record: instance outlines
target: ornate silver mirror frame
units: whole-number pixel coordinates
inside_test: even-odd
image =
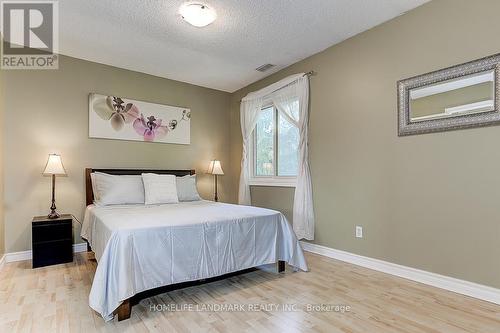
[[[398,98],[398,135],[403,136],[468,128],[495,125],[500,124],[500,111],[499,107],[500,95],[500,54],[487,57],[436,71],[406,79],[397,82]],[[411,121],[410,112],[410,90],[435,84],[441,82],[492,70],[494,71],[494,106],[492,111],[469,114],[445,118],[425,120],[426,121]]]

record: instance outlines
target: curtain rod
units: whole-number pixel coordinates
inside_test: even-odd
[[[317,73],[313,71],[315,70],[312,70],[303,74],[303,78],[305,76],[312,76],[316,74]],[[279,88],[275,90],[270,93],[271,94],[291,84],[287,84],[286,86]],[[242,99],[240,99],[240,104],[242,101]]]

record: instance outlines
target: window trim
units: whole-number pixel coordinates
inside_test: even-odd
[[[275,106],[271,103],[267,103],[262,106],[261,111],[272,106],[274,114],[275,131],[273,138],[275,152],[274,153],[273,167],[274,175],[272,176],[258,176],[255,174],[256,152],[256,127],[252,133],[250,149],[250,162],[249,160],[250,169],[249,186],[257,186],[290,187],[296,187],[297,176],[277,176],[278,160],[278,140],[279,112]]]

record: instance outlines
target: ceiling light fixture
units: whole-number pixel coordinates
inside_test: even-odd
[[[205,5],[201,4],[191,3],[183,4],[180,9],[180,13],[183,19],[187,22],[194,26],[198,27],[202,27],[206,26],[210,24],[215,20],[217,16],[215,10]]]

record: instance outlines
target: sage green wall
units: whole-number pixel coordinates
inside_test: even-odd
[[[4,202],[3,197],[4,187],[3,164],[3,136],[4,135],[0,134],[0,260],[5,252],[5,246],[4,239],[5,241],[4,230]],[[4,133],[4,124],[3,120],[4,116],[4,106],[3,83],[3,73],[0,69],[0,133]],[[2,40],[0,37],[0,43]]]
[[[310,161],[312,170],[316,228],[315,243],[334,248],[500,288],[500,221],[499,217],[500,179],[498,172],[500,168],[500,126],[405,137],[397,137],[397,105],[396,82],[401,79],[458,64],[500,52],[499,21],[500,0],[435,0],[425,5],[310,57],[233,94],[231,105],[231,152],[233,185],[236,190],[241,154],[241,139],[239,119],[239,100],[245,95],[291,74],[313,70],[318,73],[311,78],[310,127]],[[287,210],[291,211],[291,189],[262,188],[253,192],[253,200],[261,205],[283,205],[284,190],[289,201]],[[364,226],[364,239],[354,238],[355,225]]]
[[[60,153],[68,173],[67,177],[57,177],[57,205],[60,212],[71,213],[82,219],[85,205],[84,167],[110,167],[196,169],[199,177],[198,185],[203,198],[211,198],[213,191],[213,178],[204,174],[210,159],[220,158],[223,168],[229,169],[229,105],[230,97],[228,93],[76,59],[62,56],[59,70],[31,71],[3,71],[5,100],[5,130],[2,134],[4,151],[5,191],[5,240],[7,252],[21,251],[31,249],[31,220],[33,216],[46,214],[50,205],[50,178],[41,176],[49,152]],[[182,145],[94,139],[88,139],[88,96],[90,92],[110,94],[158,103],[188,107],[192,110],[191,133],[191,145]],[[220,194],[222,201],[231,196],[227,181],[229,177],[220,177]],[[80,234],[79,224],[75,223],[75,236]],[[82,241],[76,236],[75,243]]]
[[[291,204],[293,201],[294,191],[289,188],[283,187],[275,187],[270,191],[268,187],[256,186],[251,186],[252,205],[260,207],[264,207],[280,211],[286,216],[289,221],[292,221],[293,209],[293,205]]]

